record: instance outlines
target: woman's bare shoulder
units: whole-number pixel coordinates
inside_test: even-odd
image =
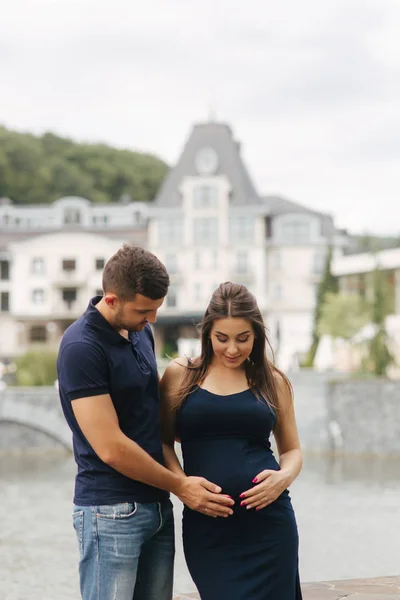
[[[272,369],[278,396],[279,403],[284,405],[292,402],[293,398],[293,391],[291,383],[287,376],[281,371],[273,365],[273,369]]]
[[[184,357],[177,357],[170,362],[166,368],[163,375],[162,379],[163,381],[174,382],[181,380],[185,374],[187,368],[191,363],[191,359]]]

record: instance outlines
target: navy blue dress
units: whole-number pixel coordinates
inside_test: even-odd
[[[249,390],[225,396],[218,395],[198,387],[188,397],[177,414],[177,432],[181,440],[185,474],[201,476],[222,487],[222,492],[231,496],[235,501],[234,514],[226,518],[213,518],[185,507],[183,517],[183,539],[185,556],[189,570],[203,600],[302,600],[298,572],[298,534],[296,522],[288,491],[284,491],[272,504],[258,511],[241,507],[239,495],[253,486],[252,479],[264,469],[280,469],[271,449],[269,438],[276,421],[275,413],[265,402],[260,400]]]

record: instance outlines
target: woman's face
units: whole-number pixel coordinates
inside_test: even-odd
[[[228,318],[215,320],[211,330],[210,337],[214,354],[217,359],[225,366],[231,368],[239,368],[250,355],[252,351],[255,337],[251,323],[247,320],[240,318]]]

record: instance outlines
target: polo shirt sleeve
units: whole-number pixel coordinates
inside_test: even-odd
[[[81,341],[73,342],[64,347],[59,358],[59,387],[65,398],[70,401],[77,399],[86,397],[106,394],[110,392],[109,387],[108,378],[109,368],[107,359],[101,348],[96,345]]]

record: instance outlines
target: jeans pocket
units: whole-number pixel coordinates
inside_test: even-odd
[[[82,557],[83,553],[83,532],[84,518],[84,514],[83,510],[75,510],[72,515],[73,521],[73,526],[75,530],[77,537],[79,549],[80,557]]]
[[[97,518],[103,519],[114,520],[123,520],[127,519],[131,517],[136,513],[137,509],[137,503],[118,503],[120,504],[108,505],[101,505],[96,507],[96,514]]]

